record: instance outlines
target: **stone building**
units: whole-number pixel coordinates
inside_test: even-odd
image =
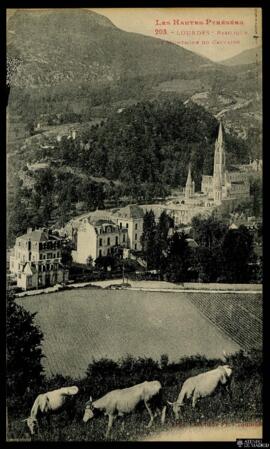
[[[61,251],[63,239],[45,228],[33,230],[28,228],[27,233],[17,238],[16,241],[13,254],[10,258],[10,271],[17,277],[17,285],[25,290],[41,288],[46,287],[65,282],[68,280],[69,272],[61,263]]]
[[[132,250],[139,251],[142,249],[141,242],[141,238],[143,231],[143,224],[144,212],[142,208],[136,205],[129,205],[118,210],[113,214],[112,219],[118,224],[121,229],[126,227],[128,234],[128,238],[127,247]]]
[[[82,264],[86,264],[90,256],[94,262],[99,257],[108,256],[112,254],[113,248],[119,246],[126,247],[128,240],[128,232],[127,228],[122,228],[117,224],[110,220],[99,219],[97,220],[91,220],[91,216],[83,219],[76,230],[74,230],[73,241],[74,239],[75,248],[72,252],[73,261]]]

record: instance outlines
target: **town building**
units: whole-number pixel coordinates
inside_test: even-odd
[[[17,282],[17,286],[25,290],[42,288],[65,282],[68,280],[69,272],[61,263],[61,252],[63,239],[45,228],[41,229],[32,230],[32,228],[28,228],[27,233],[17,238],[15,243],[14,252],[10,257],[10,272],[16,276]]]
[[[99,256],[106,256],[112,254],[114,248],[118,246],[128,250],[137,251],[141,251],[141,238],[143,231],[143,224],[144,212],[142,208],[136,205],[129,205],[120,209],[102,210],[94,211],[71,220],[65,227],[63,231],[73,240],[75,248],[72,252],[73,261],[79,263],[85,264],[90,256],[94,262]]]
[[[126,228],[128,232],[128,238],[127,247],[132,250],[139,251],[142,249],[141,242],[141,238],[143,231],[143,225],[144,213],[143,209],[136,205],[129,205],[118,210],[112,215],[112,220],[116,221],[120,228]]]
[[[89,217],[83,219],[78,226],[78,228],[73,230],[73,240],[75,248],[72,252],[73,261],[78,263],[87,264],[90,257],[94,262],[99,257],[109,256],[113,254],[113,249],[119,246],[126,247],[128,240],[128,229],[122,227],[110,220],[106,220],[102,219],[94,220]]]

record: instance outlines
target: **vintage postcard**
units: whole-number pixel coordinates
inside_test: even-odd
[[[7,9],[7,16],[7,287],[7,414],[6,441],[13,441],[221,441],[234,442],[239,447],[269,447],[263,439],[262,352],[262,266],[262,9],[255,8],[183,8]]]

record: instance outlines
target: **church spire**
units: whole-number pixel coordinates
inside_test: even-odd
[[[195,191],[195,184],[193,180],[192,181],[191,170],[191,164],[189,163],[188,175],[187,178],[185,191],[185,195],[186,199],[192,197]]]
[[[219,128],[217,142],[222,149],[223,146],[223,136],[222,123],[220,120],[219,124]]]
[[[189,162],[189,167],[187,180],[186,183],[186,187],[190,187],[192,185],[191,170],[191,165]]]
[[[225,164],[226,166],[225,159],[225,154],[224,143],[222,126],[222,122],[220,121],[218,133],[218,136],[215,143],[214,165],[213,175],[215,179],[216,178],[218,173],[220,177],[222,184],[223,185],[225,181],[225,173],[226,169]]]
[[[216,204],[221,204],[223,187],[227,186],[226,185],[226,172],[225,153],[223,135],[222,122],[220,121],[219,125],[218,136],[215,145],[214,163],[213,178],[213,194]]]

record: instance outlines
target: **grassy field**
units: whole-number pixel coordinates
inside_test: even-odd
[[[184,356],[198,354],[205,355],[210,358],[221,356],[223,349],[230,353],[240,349],[240,345],[206,318],[191,300],[191,294],[193,299],[201,297],[201,293],[165,293],[126,291],[110,291],[87,289],[76,291],[66,291],[33,297],[29,297],[18,300],[29,312],[38,312],[36,319],[45,335],[43,348],[45,354],[44,365],[47,375],[61,374],[76,377],[82,377],[92,358],[99,359],[106,356],[115,360],[127,354],[150,357],[159,360],[161,354],[166,353],[173,362]],[[239,300],[237,295],[231,295],[235,301]]]

